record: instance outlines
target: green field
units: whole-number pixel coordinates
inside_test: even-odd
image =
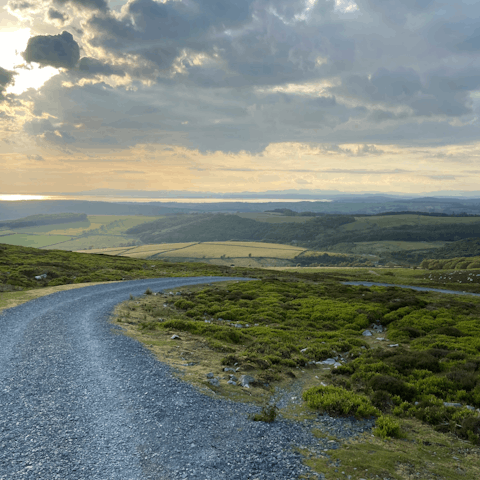
[[[360,229],[371,228],[375,226],[382,228],[396,227],[402,225],[427,225],[460,224],[478,223],[480,218],[476,217],[441,217],[418,215],[406,214],[404,215],[391,215],[367,216],[355,217],[355,222],[344,225],[340,229],[346,231]]]
[[[18,233],[14,233],[14,234],[2,236],[0,238],[0,243],[12,245],[33,247],[38,248],[56,245],[71,240],[72,237],[67,235],[57,235],[35,234]]]
[[[272,244],[257,242],[190,242],[181,243],[146,245],[124,248],[111,248],[86,250],[82,253],[98,253],[136,258],[161,259],[168,259],[174,261],[198,261],[221,265],[232,265],[244,267],[259,267],[273,265],[295,264],[295,257],[306,250],[298,247],[276,244]]]
[[[329,251],[343,252],[357,254],[371,254],[377,256],[387,253],[403,251],[411,251],[438,248],[444,246],[446,242],[417,242],[395,241],[373,241],[371,242],[356,242],[352,245],[347,246],[341,244],[329,248]]]
[[[74,222],[21,228],[0,229],[0,243],[23,246],[30,246],[40,248],[52,248],[66,250],[75,250],[133,245],[140,242],[136,237],[125,233],[127,229],[164,217],[130,216],[100,215],[89,215],[87,221]]]

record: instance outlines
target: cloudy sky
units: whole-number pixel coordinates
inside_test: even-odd
[[[420,193],[443,190],[477,191],[480,184],[479,102],[480,98],[480,2],[474,0],[293,0],[11,0],[0,0],[0,193],[31,193],[74,192],[99,188],[230,192],[299,189]]]

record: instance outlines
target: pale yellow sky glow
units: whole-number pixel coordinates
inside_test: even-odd
[[[480,191],[480,68],[477,62],[480,46],[477,30],[466,19],[480,18],[480,2],[466,2],[460,16],[456,0],[421,2],[370,2],[307,0],[285,2],[225,0],[225,8],[204,13],[198,0],[165,0],[159,9],[156,3],[139,0],[70,0],[66,2],[8,0],[0,11],[0,195],[38,195],[104,189],[159,191],[174,190],[227,193],[231,192],[281,190],[338,190],[344,192],[414,193]],[[453,34],[439,34],[444,23]]]

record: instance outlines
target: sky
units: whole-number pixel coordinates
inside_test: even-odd
[[[480,183],[479,99],[480,95],[480,2],[473,0],[287,0],[0,0],[0,194],[35,194],[79,192],[95,189],[212,191],[220,193],[296,189],[353,192],[394,192],[475,191]]]

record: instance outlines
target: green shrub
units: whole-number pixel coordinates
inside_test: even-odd
[[[397,355],[390,357],[386,361],[396,369],[400,373],[405,374],[414,369],[421,370],[428,370],[432,372],[440,372],[440,367],[438,359],[436,358],[428,352],[422,352],[412,351],[405,354]]]
[[[465,336],[465,334],[457,328],[452,326],[444,326],[446,327],[441,327],[434,330],[432,333],[439,335],[445,335],[455,337],[461,337]]]
[[[264,405],[260,413],[254,414],[251,418],[255,421],[261,421],[269,423],[272,423],[276,418],[279,410],[276,404],[266,404],[268,405]]]
[[[185,299],[180,299],[176,301],[175,300],[174,306],[179,309],[186,310],[190,309],[195,307],[197,305],[193,302]]]
[[[390,411],[393,405],[392,396],[387,392],[383,390],[377,390],[370,396],[372,404],[382,412],[386,412]]]
[[[358,418],[362,418],[379,415],[380,413],[378,409],[372,405],[368,397],[338,387],[330,386],[313,387],[303,393],[303,397],[309,407],[315,409],[325,412],[331,415],[343,416],[348,415],[354,415]]]
[[[466,418],[465,417],[461,423],[461,426],[457,433],[461,437],[467,439],[476,445],[480,445],[480,417],[471,415]]]
[[[373,433],[378,436],[384,439],[393,437],[394,438],[401,438],[402,436],[399,422],[391,416],[387,415],[382,415],[376,419],[376,428],[374,428]]]
[[[227,365],[232,366],[239,362],[239,359],[234,354],[230,354],[228,355],[222,359],[221,364],[223,365]]]
[[[391,395],[396,395],[400,396],[404,400],[412,400],[414,393],[410,387],[406,385],[404,381],[395,377],[387,375],[376,375],[370,380],[369,385],[374,391],[383,391],[387,392]]]

